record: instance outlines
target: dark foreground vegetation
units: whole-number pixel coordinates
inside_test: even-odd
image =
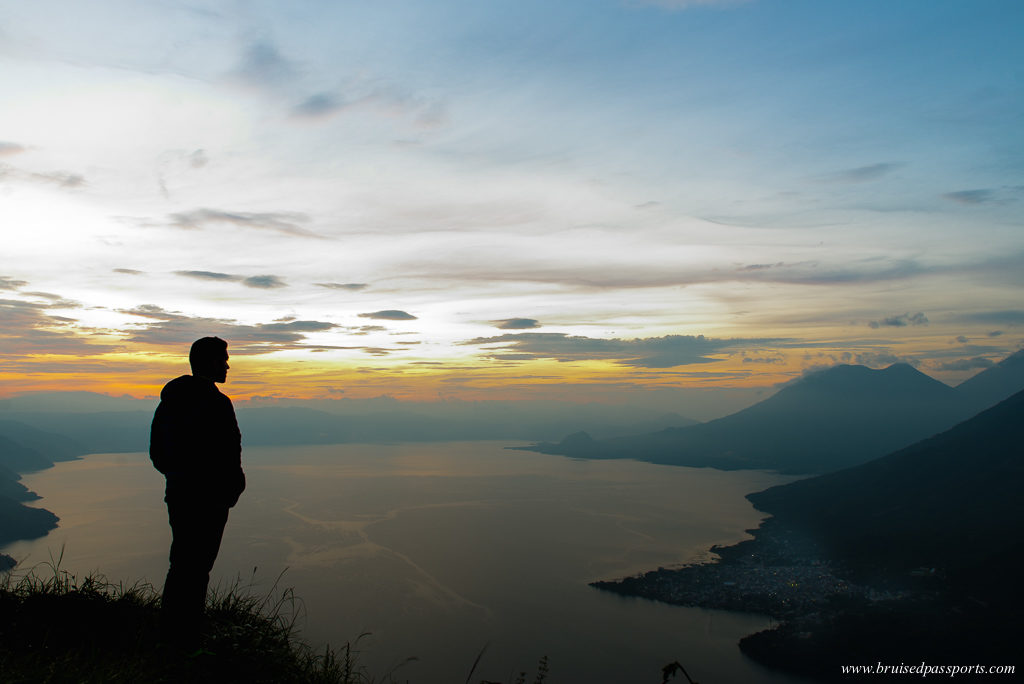
[[[239,584],[213,593],[209,600],[206,623],[202,633],[189,643],[171,643],[161,634],[159,616],[160,595],[150,584],[112,584],[95,574],[80,580],[53,563],[40,573],[0,574],[0,668],[5,684],[180,682],[208,683],[241,682],[257,683],[350,684],[395,681],[389,677],[374,680],[357,663],[354,643],[340,649],[315,652],[298,637],[295,628],[295,599],[287,589],[277,596],[256,596]]]

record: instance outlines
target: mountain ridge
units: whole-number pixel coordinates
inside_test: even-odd
[[[535,444],[532,450],[585,458],[635,458],[656,463],[725,469],[771,469],[786,473],[818,473],[836,470],[872,459],[940,431],[970,415],[970,403],[954,389],[903,363],[878,370],[852,365],[839,365],[811,374],[789,384],[765,400],[724,417],[689,427],[670,428],[651,434],[590,442],[579,441]]]

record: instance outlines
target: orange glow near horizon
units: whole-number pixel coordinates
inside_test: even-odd
[[[231,369],[223,391],[238,400],[258,398],[317,399],[390,397],[413,401],[449,399],[480,400],[492,399],[509,400],[554,399],[581,401],[607,400],[607,394],[597,399],[587,388],[599,388],[606,393],[617,387],[634,391],[688,388],[769,388],[797,377],[809,367],[852,361],[843,356],[845,346],[837,342],[834,347],[764,349],[755,354],[715,354],[712,361],[665,368],[636,367],[616,360],[559,361],[552,359],[494,360],[472,355],[444,361],[402,358],[319,359],[320,354],[287,352],[231,355]],[[48,355],[24,357],[14,369],[0,369],[1,397],[41,391],[88,391],[111,395],[153,399],[168,380],[190,372],[186,356],[161,349],[132,354],[121,352],[90,356]],[[936,368],[924,365],[921,370],[947,382],[962,380],[966,375],[935,372]],[[938,347],[936,340],[917,340],[915,345]]]

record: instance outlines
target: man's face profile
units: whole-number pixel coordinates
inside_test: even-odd
[[[214,364],[211,370],[211,374],[210,378],[215,382],[220,383],[225,383],[227,372],[230,367],[228,363],[229,355],[225,352],[222,360],[219,364]]]

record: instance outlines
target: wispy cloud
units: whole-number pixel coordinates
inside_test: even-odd
[[[327,92],[322,92],[311,95],[295,106],[292,111],[293,115],[305,118],[320,118],[332,115],[340,111],[346,107],[348,103],[335,94]]]
[[[244,278],[241,282],[247,287],[262,289],[274,289],[287,287],[287,283],[281,277],[273,275],[257,275]]]
[[[490,321],[493,325],[499,329],[529,329],[541,327],[539,322],[535,319],[529,318],[512,318],[508,319],[502,319]]]
[[[417,320],[417,317],[404,311],[398,310],[382,310],[380,311],[357,314],[362,318],[366,318],[382,320],[392,320],[396,321],[407,320]]]
[[[7,141],[0,141],[0,157],[14,156],[23,152],[27,149],[19,144]]]
[[[29,282],[4,276],[0,276],[0,290],[16,290],[28,284]]]
[[[15,168],[7,164],[0,164],[0,180],[8,179],[18,181],[54,185],[67,189],[76,189],[87,185],[86,179],[82,175],[65,171],[33,172]]]
[[[347,283],[325,282],[315,283],[316,286],[331,289],[345,290],[352,291],[357,291],[362,290],[368,287],[368,283]]]
[[[261,40],[248,45],[234,74],[237,79],[249,85],[260,87],[274,86],[286,83],[296,76],[297,70],[293,62],[282,55],[274,44],[266,40]]]
[[[985,357],[975,357],[967,359],[961,359],[942,363],[938,365],[939,370],[954,371],[965,371],[977,369],[984,369],[995,365],[995,362]]]
[[[116,273],[128,275],[141,275],[145,273],[139,270],[127,268],[115,268],[111,270]]]
[[[262,275],[248,276],[200,270],[181,270],[173,272],[177,275],[194,279],[224,282],[238,282],[247,287],[262,289],[273,289],[287,287],[287,284],[282,277],[274,275]]]
[[[916,358],[907,356],[900,355],[885,351],[880,351],[876,352],[868,351],[853,354],[853,360],[858,364],[873,367],[879,367],[888,366],[898,363],[905,363],[916,367],[920,365],[920,360]]]
[[[964,190],[945,193],[942,197],[961,204],[970,205],[978,205],[994,201],[995,199],[993,191],[989,189],[974,189],[970,190]]]
[[[970,313],[962,314],[957,317],[958,320],[969,322],[1001,324],[1011,326],[1020,325],[1024,325],[1024,310],[994,310],[990,311],[979,311]]]
[[[54,302],[40,303],[9,299],[0,299],[0,357],[10,358],[28,355],[45,354],[84,356],[100,355],[117,349],[115,345],[92,343],[74,329],[75,319],[47,314],[45,310],[51,308],[67,308],[54,306]]]
[[[651,368],[666,368],[716,361],[710,355],[729,349],[763,344],[768,340],[738,339],[716,339],[699,336],[668,335],[663,337],[635,339],[611,339],[570,336],[564,333],[516,333],[472,339],[459,343],[465,345],[500,345],[488,350],[488,357],[500,360],[527,360],[548,358],[563,362],[594,360],[608,360],[627,366]]]
[[[930,322],[923,312],[918,312],[913,314],[906,313],[888,317],[878,320],[872,320],[867,325],[875,330],[881,327],[900,327],[926,325]]]
[[[305,343],[306,334],[334,329],[337,325],[327,321],[305,320],[280,321],[256,325],[240,324],[234,320],[192,316],[179,312],[169,311],[155,305],[142,305],[120,311],[123,313],[154,321],[132,331],[129,341],[159,345],[186,345],[202,336],[215,335],[227,340],[232,346],[232,353],[247,354],[257,354],[286,349],[357,349],[361,347],[337,347]]]
[[[309,221],[309,216],[299,212],[237,212],[206,208],[201,208],[191,211],[171,214],[169,218],[172,226],[184,229],[202,229],[209,225],[226,224],[246,228],[272,231],[294,236],[323,239],[325,237],[298,225]]]
[[[872,181],[880,179],[894,170],[904,165],[902,163],[890,162],[883,162],[874,164],[846,169],[819,177],[819,181],[828,182],[851,183],[860,183]]]
[[[225,273],[205,271],[201,270],[181,270],[173,272],[177,275],[202,280],[227,281],[233,281],[235,282],[243,280],[243,276],[234,275]]]

